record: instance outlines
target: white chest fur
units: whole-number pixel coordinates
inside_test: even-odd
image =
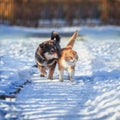
[[[74,66],[75,64],[75,62],[68,62],[64,60],[62,60],[62,64],[65,69],[69,68],[70,66]]]

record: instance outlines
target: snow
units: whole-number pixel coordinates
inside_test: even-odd
[[[0,99],[0,120],[79,120],[120,120],[120,27],[112,26],[90,27],[74,27],[70,28],[66,27],[60,28],[38,28],[40,29],[31,28],[3,26],[1,24],[0,29],[0,95],[11,95],[16,97],[13,98]],[[34,53],[39,43],[46,40],[49,40],[49,37],[39,37],[39,35],[45,34],[49,35],[53,31],[57,31],[62,34],[61,45],[63,47],[66,45],[70,36],[64,37],[64,32],[70,34],[76,30],[77,28],[80,36],[77,39],[74,48],[77,52],[79,56],[79,61],[77,62],[74,82],[68,81],[67,78],[67,73],[65,73],[65,78],[64,82],[59,82],[58,77],[58,71],[56,67],[54,76],[54,80],[49,80],[45,77],[46,78],[41,78],[37,69],[32,67],[34,64]],[[17,87],[21,89],[18,94],[14,94]],[[26,80],[31,82],[25,84]]]

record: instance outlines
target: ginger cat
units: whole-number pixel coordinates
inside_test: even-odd
[[[69,42],[66,47],[61,50],[61,55],[59,59],[58,60],[58,64],[59,74],[59,78],[60,82],[63,82],[64,69],[65,70],[69,71],[68,72],[68,79],[71,81],[73,81],[73,79],[75,71],[75,67],[76,63],[78,60],[78,56],[76,51],[72,50],[75,40],[78,34],[78,30],[77,32],[76,30],[70,39]]]

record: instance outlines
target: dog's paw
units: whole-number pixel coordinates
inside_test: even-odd
[[[63,79],[60,79],[59,82],[63,82]]]
[[[46,76],[41,74],[40,77],[44,77]]]
[[[49,80],[53,80],[53,77],[48,77]]]

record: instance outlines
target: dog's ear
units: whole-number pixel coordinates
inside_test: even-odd
[[[39,45],[40,48],[45,49],[45,44],[43,43]]]

